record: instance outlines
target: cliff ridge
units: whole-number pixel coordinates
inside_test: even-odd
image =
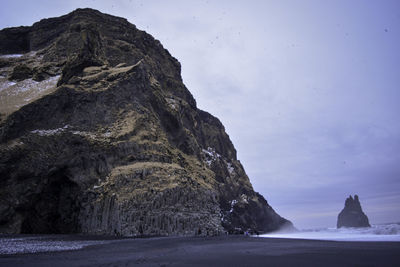
[[[293,227],[291,223],[278,215],[261,195],[255,192],[240,162],[236,157],[236,151],[221,122],[210,114],[197,108],[195,100],[182,81],[179,62],[152,36],[139,30],[125,19],[108,15],[92,9],[78,9],[64,16],[42,20],[29,27],[6,28],[0,32],[0,233],[77,233],[131,236],[186,235],[212,235],[227,231],[233,233],[247,230],[264,232],[276,230],[283,226]]]

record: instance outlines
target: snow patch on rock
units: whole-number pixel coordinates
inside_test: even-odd
[[[66,132],[70,133],[74,135],[78,135],[84,137],[95,139],[98,137],[107,137],[107,138],[111,136],[111,132],[107,132],[103,134],[97,134],[90,132],[76,130],[72,130],[70,125],[66,125],[62,127],[54,129],[38,129],[31,131],[31,133],[36,134],[40,136],[49,136],[61,134]]]
[[[56,86],[57,82],[61,75],[57,75],[45,80],[39,82],[32,79],[27,79],[19,82],[9,81],[4,78],[3,81],[0,81],[0,92],[4,91],[5,96],[13,96],[26,95],[28,91],[30,97],[24,98],[25,102],[29,101],[35,98],[43,92],[53,88]]]
[[[179,103],[176,99],[172,98],[168,98],[170,97],[166,98],[165,98],[168,104],[171,108],[172,109],[176,111],[178,111],[179,105]]]
[[[239,202],[235,199],[231,201],[231,208],[229,212],[232,213],[234,209],[234,206]]]
[[[7,82],[0,83],[0,91],[4,91],[3,90],[15,85],[16,85],[16,83],[11,81],[5,81]]]
[[[248,196],[244,194],[242,194],[241,197],[241,201],[247,204],[248,204]]]
[[[207,165],[211,166],[212,163],[222,157],[221,156],[221,155],[216,152],[214,148],[208,147],[207,150],[203,149],[202,150],[206,158],[205,161],[207,164]]]
[[[233,174],[234,170],[234,168],[231,163],[228,162],[227,165],[228,172],[231,174]]]
[[[0,58],[18,58],[23,56],[23,54],[8,54],[4,55],[1,55]]]
[[[41,136],[49,136],[59,134],[64,132],[68,129],[69,125],[65,125],[64,127],[60,128],[45,130],[39,130],[39,129],[31,131],[31,133],[40,135]]]

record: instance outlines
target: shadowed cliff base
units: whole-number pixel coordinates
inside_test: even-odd
[[[289,221],[279,216],[261,195],[255,192],[236,154],[235,149],[221,122],[210,114],[197,108],[195,100],[182,82],[180,64],[159,42],[124,19],[101,13],[91,9],[78,9],[64,16],[42,20],[29,27],[8,28],[0,31],[0,60],[1,72],[0,87],[0,233],[77,233],[125,236],[210,235],[250,231],[259,233],[276,230],[283,226],[293,227]]]

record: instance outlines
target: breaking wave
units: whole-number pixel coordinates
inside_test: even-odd
[[[323,228],[302,230],[297,232],[288,233],[282,232],[277,232],[261,235],[262,237],[279,238],[306,239],[321,240],[344,241],[400,241],[400,223],[392,223],[390,224],[377,224],[367,228]]]

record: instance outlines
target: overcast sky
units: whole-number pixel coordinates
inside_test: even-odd
[[[222,121],[238,152],[238,157],[244,166],[256,191],[261,193],[279,214],[287,218],[300,228],[335,226],[338,214],[344,205],[345,198],[350,194],[358,194],[371,223],[400,222],[400,1],[347,1],[295,1],[128,1],[54,1],[2,1],[0,12],[0,28],[32,24],[42,18],[60,16],[80,7],[91,7],[110,14],[127,18],[131,23],[153,35],[181,62],[184,83],[193,94],[199,107],[215,115]]]

